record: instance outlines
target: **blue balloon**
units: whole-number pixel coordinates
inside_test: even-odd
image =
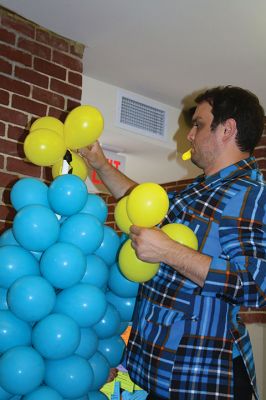
[[[23,320],[31,322],[37,321],[43,318],[53,310],[56,299],[56,295],[54,290],[50,283],[42,277],[38,276],[25,276],[18,279],[13,283],[8,292],[7,299],[8,306],[15,315]]]
[[[13,398],[12,396],[13,396],[12,394],[6,391],[2,388],[0,386],[0,400],[7,400]]]
[[[31,206],[26,206],[19,210],[14,219],[13,226],[13,234],[20,245],[26,249],[33,251],[43,251],[57,241],[59,234],[60,225],[56,216],[50,208],[40,205],[29,205]]]
[[[57,392],[53,389],[47,386],[43,386],[45,385],[38,387],[37,389],[28,394],[24,396],[22,400],[63,400],[63,397]]]
[[[0,286],[0,310],[6,310],[8,309],[7,298],[7,289],[5,288],[1,288]],[[1,396],[0,399],[1,400]]]
[[[56,312],[65,314],[72,318],[77,322],[80,327],[89,327],[95,324],[101,319],[105,312],[107,306],[107,302],[104,294],[102,290],[92,285],[84,283],[80,283],[78,284],[66,289],[64,289],[58,294],[54,311]]]
[[[0,237],[0,246],[10,245],[14,245],[19,246],[19,244],[15,238],[13,234],[12,228],[8,228],[10,229],[5,230]]]
[[[93,326],[93,328],[97,335],[99,339],[107,338],[112,336],[115,335],[120,327],[121,319],[120,315],[116,308],[111,304],[108,304],[107,307],[106,311],[104,315],[98,323]]]
[[[48,201],[47,194],[48,188],[46,184],[39,180],[31,177],[22,178],[15,183],[12,188],[10,195],[11,203],[15,209],[15,210],[19,210],[25,206],[36,204],[46,206],[44,207],[49,207],[49,203]]]
[[[139,284],[135,282],[129,280],[121,273],[117,263],[115,263],[111,266],[110,270],[108,282],[108,285],[111,291],[118,296],[123,297],[136,297],[136,296],[138,292]]]
[[[4,390],[13,394],[23,395],[29,393],[39,386],[44,378],[45,366],[43,359],[36,350],[28,346],[17,346],[6,351],[2,356],[0,360],[0,384]]]
[[[60,231],[59,237],[59,241],[68,243],[72,243],[81,249],[85,255],[92,254],[100,245],[103,239],[104,231],[103,226],[99,220],[95,216],[88,214],[80,213],[71,216],[64,221],[61,226]]]
[[[0,353],[4,353],[7,350],[11,348],[16,346],[27,345],[31,345],[31,336],[32,330],[30,324],[16,317],[13,313],[8,310],[1,310],[0,313]]]
[[[94,330],[93,329],[88,327],[89,328],[80,328],[81,337],[79,345],[75,352],[75,354],[79,355],[85,358],[86,359],[88,359],[96,352],[98,344],[98,338]]]
[[[74,353],[79,344],[81,335],[79,326],[77,324],[72,318],[62,314],[53,313],[47,316],[40,321],[36,323],[32,331],[32,342],[33,346],[44,358],[51,359],[57,359],[67,357]]]
[[[75,175],[65,174],[66,175],[61,175],[55,178],[51,184],[48,190],[48,198],[51,208],[58,214],[64,216],[69,216],[78,213],[84,206],[87,200],[87,189],[86,185],[82,179]]]
[[[107,264],[107,265],[111,265],[116,261],[118,253],[119,248],[121,244],[120,241],[118,234],[114,231],[114,229],[108,226],[104,226],[103,228],[104,230],[103,235],[104,233],[103,239],[99,247],[95,252],[95,254],[102,258]]]
[[[44,380],[47,385],[55,390],[64,397],[69,398],[77,398],[85,395],[91,388],[93,380],[93,372],[91,367],[88,361],[81,357],[77,355],[70,355],[72,356],[63,359],[57,360],[46,360],[46,368]]]
[[[0,258],[1,262],[0,267],[0,277],[1,287],[8,288],[19,278],[28,275],[40,275],[39,266],[38,262],[35,258],[30,252],[19,246],[9,245],[0,247]]]
[[[72,286],[76,284],[81,280],[84,275],[86,268],[86,257],[80,249],[76,246],[70,243],[57,242],[45,250],[42,257],[40,261],[40,270],[42,275],[56,288],[63,289]]]
[[[108,213],[108,208],[105,202],[99,195],[93,194],[88,194],[86,203],[82,210],[79,212],[84,213],[86,213],[91,214],[98,218],[99,221],[104,224],[106,221]]]
[[[42,256],[43,252],[41,252],[31,251],[31,253],[36,259],[36,260],[40,261],[40,260]]]
[[[90,391],[88,394],[88,400],[108,400],[108,398],[103,392],[99,391]]]
[[[120,335],[121,336],[125,331],[129,325],[129,322],[125,321],[123,321],[120,323],[120,327],[118,328],[117,335]]]
[[[99,340],[98,349],[99,352],[102,353],[107,360],[111,368],[116,367],[120,364],[123,358],[124,353],[125,349],[125,342],[120,336],[116,335],[109,338]]]
[[[94,376],[92,385],[90,389],[92,391],[99,390],[106,382],[109,375],[110,367],[110,366],[106,358],[98,351],[89,359],[89,363],[93,371],[93,376]]]
[[[129,239],[129,235],[123,232],[120,236],[120,241],[121,245],[120,247]]]
[[[93,254],[87,256],[86,260],[86,262],[87,260],[85,273],[81,281],[81,282],[90,284],[98,287],[102,289],[106,287],[108,280],[109,273],[109,269],[105,262],[99,257]]]
[[[127,322],[132,320],[133,313],[136,299],[136,297],[122,297],[118,296],[111,291],[106,292],[106,298],[109,303],[113,304],[119,313],[122,321],[127,321]]]

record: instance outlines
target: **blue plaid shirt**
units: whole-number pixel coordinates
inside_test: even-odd
[[[169,193],[170,205],[168,214],[162,224],[177,222],[188,226],[196,233],[199,243],[199,251],[212,257],[210,268],[204,284],[202,288],[180,274],[169,266],[162,263],[156,276],[151,280],[141,285],[137,299],[133,320],[133,325],[127,352],[127,366],[132,380],[145,390],[159,397],[174,400],[233,399],[233,359],[232,350],[235,345],[243,358],[256,398],[258,398],[252,349],[247,329],[238,316],[239,306],[258,307],[266,305],[266,188],[254,158],[250,157],[226,168],[214,175],[208,177],[200,176],[180,193]]]

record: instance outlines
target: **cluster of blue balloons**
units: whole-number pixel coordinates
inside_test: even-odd
[[[7,399],[42,400],[77,399],[101,400],[107,398],[100,390],[108,378],[110,368],[118,366],[122,359],[125,348],[121,335],[131,321],[138,288],[138,284],[127,279],[122,275],[117,264],[118,252],[127,235],[119,236],[106,222],[108,214],[107,205],[99,195],[88,193],[86,185],[77,175],[60,175],[49,186],[36,178],[22,178],[11,188],[11,202],[16,212],[12,227],[4,232],[0,238],[0,400]]]

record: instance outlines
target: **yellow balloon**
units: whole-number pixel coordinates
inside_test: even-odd
[[[24,151],[27,158],[30,161],[34,164],[41,166],[50,166],[54,164],[59,160],[65,156],[66,148],[64,138],[55,132],[47,129],[37,129],[30,133],[29,133],[24,142]]]
[[[168,196],[165,190],[158,184],[149,182],[140,184],[134,188],[128,196],[127,205],[127,212],[129,217],[133,224],[143,227],[152,227],[158,224],[165,216],[169,207],[169,201]]]
[[[150,263],[142,261],[138,259],[134,250],[131,245],[131,239],[128,239],[123,245],[119,253],[118,262],[119,267],[123,275],[128,279],[132,281],[142,283],[140,282],[145,282],[151,279],[157,272],[159,268],[159,263]]]
[[[126,207],[127,201],[128,196],[126,196],[121,199],[120,199],[116,205],[114,213],[114,218],[117,225],[122,232],[129,234],[129,230],[132,223],[128,216]]]
[[[72,157],[72,161],[70,163],[71,174],[79,177],[83,180],[87,179],[88,173],[88,168],[86,163],[83,158],[76,153],[72,151],[70,151]],[[64,159],[61,159],[52,166],[52,175],[54,179],[58,176],[62,174],[63,163]]]
[[[88,146],[96,141],[103,131],[104,123],[102,115],[98,109],[92,106],[88,105],[85,105],[77,107],[70,112],[67,117],[64,124],[64,133],[66,144],[69,149],[77,149]]]
[[[58,119],[54,117],[50,116],[46,116],[44,117],[38,118],[38,119],[34,121],[30,128],[30,133],[37,129],[47,129],[55,132],[63,136],[64,126],[64,124]]]
[[[199,249],[198,248],[198,241],[197,237],[193,231],[188,227],[185,225],[178,223],[170,223],[165,225],[160,229],[164,232],[172,239],[178,242],[195,250]]]

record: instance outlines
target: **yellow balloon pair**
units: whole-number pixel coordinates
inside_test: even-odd
[[[28,160],[37,165],[42,166],[54,166],[52,173],[54,178],[62,172],[63,160],[68,148],[72,157],[72,163],[70,162],[72,173],[77,175],[85,180],[88,172],[86,164],[82,158],[74,150],[87,146],[95,142],[99,137],[103,131],[104,123],[102,115],[98,109],[89,105],[84,105],[74,108],[68,115],[64,123],[55,117],[49,116],[42,117],[36,120],[31,126],[29,133],[24,142],[24,151]]]
[[[116,224],[122,231],[128,234],[131,225],[134,224],[143,227],[151,228],[159,224],[165,216],[169,207],[169,201],[166,191],[159,185],[155,183],[142,183],[134,188],[129,195],[121,199],[117,204],[114,214]],[[135,251],[131,245],[131,239],[128,239],[123,245],[119,253],[118,263],[121,271],[127,279],[137,282],[144,282],[152,278],[157,272],[159,268],[159,263],[150,263],[142,261],[137,257]],[[198,246],[197,238],[193,231],[185,225],[175,223],[165,225],[162,229],[167,235],[178,242],[196,250]]]

